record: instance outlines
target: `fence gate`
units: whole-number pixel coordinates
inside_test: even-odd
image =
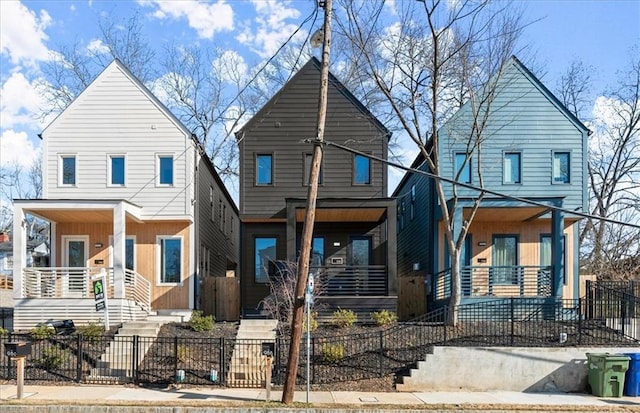
[[[239,281],[238,277],[212,277],[208,276],[203,278],[200,295],[201,299],[201,307],[206,315],[214,315],[217,321],[238,321],[240,317],[240,294]]]
[[[401,320],[406,320],[414,318],[427,312],[426,303],[425,276],[416,276],[412,277],[398,277],[398,318]]]

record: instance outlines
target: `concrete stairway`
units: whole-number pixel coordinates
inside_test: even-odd
[[[162,325],[171,322],[182,322],[190,319],[190,312],[177,312],[166,311],[166,312],[149,315],[145,321],[131,321],[123,324],[107,347],[94,368],[86,379],[89,382],[101,382],[124,383],[132,381],[134,370],[134,336],[138,336],[137,351],[137,363],[136,368],[141,364],[148,350],[154,342]]]
[[[227,385],[230,387],[264,387],[266,380],[266,357],[262,356],[262,342],[268,342],[275,343],[277,322],[276,320],[261,319],[242,319],[237,333],[235,345],[232,353],[230,367],[227,374]]]

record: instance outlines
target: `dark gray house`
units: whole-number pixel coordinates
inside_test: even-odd
[[[462,275],[461,280],[462,304],[510,297],[531,298],[577,298],[579,293],[579,216],[563,211],[587,211],[587,139],[589,131],[516,57],[510,59],[497,81],[495,99],[487,123],[488,138],[482,144],[481,154],[476,151],[468,153],[464,126],[470,124],[471,111],[468,105],[463,106],[439,131],[441,174],[446,177],[478,186],[481,172],[484,188],[530,201],[534,204],[490,194],[485,196],[471,224],[461,257]],[[398,276],[425,276],[425,296],[431,308],[447,302],[450,295],[450,262],[445,240],[445,230],[433,180],[423,175],[407,174],[394,192],[399,206],[398,227]],[[452,212],[458,232],[467,219],[479,192],[459,186],[456,209]],[[423,158],[419,156],[411,167],[428,170]],[[450,205],[454,199],[452,188],[445,185],[445,198]]]
[[[313,57],[237,134],[240,153],[241,289],[242,308],[247,312],[254,310],[269,293],[269,263],[278,260],[295,262],[298,256],[307,194],[312,145],[303,141],[316,136],[321,63]],[[367,311],[383,308],[395,309],[397,297],[396,262],[396,200],[387,197],[387,166],[366,157],[327,146],[324,150],[319,187],[313,245],[312,271],[321,274],[324,287],[322,300],[325,310],[339,307]],[[377,157],[386,158],[390,132],[334,77],[330,74],[325,140],[347,145],[354,149]]]

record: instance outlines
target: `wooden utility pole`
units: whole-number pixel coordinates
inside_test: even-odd
[[[291,330],[290,347],[282,398],[282,403],[290,405],[293,401],[298,365],[304,315],[304,300],[307,283],[313,231],[315,218],[318,183],[322,156],[326,115],[330,49],[332,0],[324,0],[324,23],[323,30],[324,36],[323,43],[317,126],[317,136],[315,141],[309,183],[305,218],[301,243],[301,250],[298,262],[298,268],[296,288]]]

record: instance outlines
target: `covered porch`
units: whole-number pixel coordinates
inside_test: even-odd
[[[141,208],[123,200],[17,200],[14,204],[13,252],[14,256],[13,276],[14,284],[13,294],[15,310],[14,317],[14,329],[19,330],[30,329],[38,323],[46,320],[72,318],[77,325],[102,319],[102,312],[96,312],[92,284],[94,280],[101,276],[105,278],[110,320],[111,325],[146,316],[151,310],[151,282],[126,264],[132,253],[127,246],[126,223],[142,223]],[[27,232],[25,223],[28,215],[47,221],[50,227],[50,267],[27,266],[26,258]]]
[[[575,298],[575,258],[574,225],[577,221],[577,217],[565,217],[564,212],[552,207],[563,207],[562,198],[537,198],[532,200],[539,205],[533,205],[518,201],[499,199],[485,199],[473,218],[462,250],[460,266],[461,303],[469,303],[503,297],[538,298]],[[441,235],[438,242],[440,264],[432,277],[431,301],[437,305],[446,303],[451,294],[451,270],[445,237]],[[454,213],[457,228],[470,220],[470,207],[472,200],[462,200],[461,205]],[[439,227],[440,234],[445,234],[442,221]]]

